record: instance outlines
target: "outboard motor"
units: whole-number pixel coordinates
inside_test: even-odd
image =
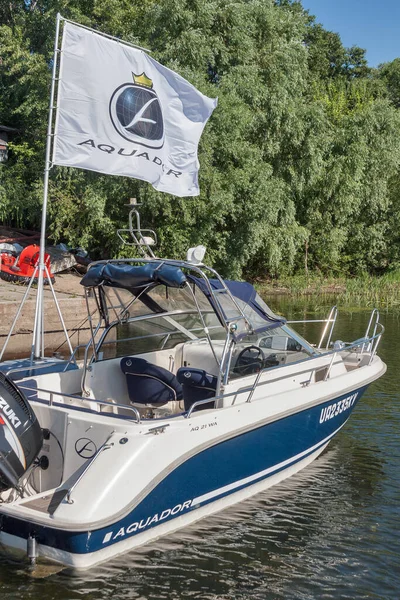
[[[43,445],[43,434],[37,418],[25,397],[10,379],[0,372],[0,493],[10,488],[20,489],[19,481],[29,468],[37,457]]]

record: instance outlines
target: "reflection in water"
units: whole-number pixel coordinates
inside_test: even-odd
[[[31,578],[22,560],[0,553],[0,597],[9,600],[28,598],[45,600],[106,599],[174,599],[189,598],[210,600],[341,599],[398,599],[400,586],[398,567],[400,556],[399,526],[400,452],[398,437],[400,418],[397,367],[399,323],[393,316],[385,315],[387,330],[380,353],[388,366],[388,374],[368,390],[348,424],[315,463],[285,482],[241,504],[106,564],[83,573],[66,570],[45,579]],[[366,327],[369,315],[362,311],[342,314],[333,339],[356,339]],[[299,313],[312,317],[312,311],[304,304],[298,308],[285,306],[285,313],[291,312],[291,318],[300,318]],[[318,310],[318,317],[328,310]]]

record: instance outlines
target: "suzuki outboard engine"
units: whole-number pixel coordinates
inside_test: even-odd
[[[20,489],[20,479],[29,468],[37,457],[42,447],[43,441],[43,434],[35,414],[23,394],[10,379],[0,372],[0,493],[10,488]]]

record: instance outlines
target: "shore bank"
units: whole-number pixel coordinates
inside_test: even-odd
[[[379,277],[365,276],[356,278],[311,276],[293,276],[277,280],[267,279],[253,282],[260,295],[266,299],[276,296],[283,296],[297,298],[309,297],[314,298],[329,296],[335,304],[368,308],[376,307],[381,308],[400,309],[400,273],[396,272]],[[79,327],[85,320],[87,314],[82,285],[80,285],[81,276],[76,274],[62,274],[56,276],[54,287],[67,329],[72,337],[72,347],[89,341],[90,333],[88,326]],[[36,298],[36,288],[32,288],[8,345],[5,359],[28,355],[31,348]],[[25,286],[13,284],[0,280],[0,350],[2,349],[14,318],[26,289]],[[50,289],[45,287],[45,338],[46,354],[51,355],[56,350],[68,356],[68,349]],[[74,333],[79,328],[79,333]]]
[[[345,304],[361,304],[365,306],[392,307],[400,307],[400,272],[396,271],[382,276],[375,276],[365,275],[361,277],[326,277],[317,275],[303,276],[293,276],[274,280],[270,279],[262,280],[257,280],[253,282],[259,294],[263,297],[268,297],[276,295],[285,295],[294,297],[313,296],[332,296],[339,302]]]
[[[74,346],[88,341],[90,332],[87,325],[74,334],[75,330],[85,321],[87,313],[86,306],[83,294],[83,289],[80,284],[81,276],[72,274],[56,275],[54,287],[67,330],[72,338],[71,342]],[[32,287],[16,325],[14,332],[9,341],[4,359],[28,355],[32,344],[32,339],[36,301],[36,287]],[[0,280],[0,349],[2,349],[26,289],[26,286],[14,284]],[[59,350],[61,354],[68,355],[68,346],[64,342],[65,338],[51,291],[47,285],[44,292],[45,334],[45,354],[50,355],[62,344]]]

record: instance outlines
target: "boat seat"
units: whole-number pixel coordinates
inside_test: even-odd
[[[190,408],[195,402],[215,397],[218,378],[215,376],[201,369],[182,367],[177,370],[177,376],[178,382],[182,385],[185,410],[189,410]],[[201,410],[213,408],[215,407],[215,401],[198,406],[197,410]]]
[[[182,400],[183,396],[183,392],[182,387],[175,375],[162,367],[153,364],[141,358],[123,357],[120,363],[121,369],[126,377],[129,398],[131,403],[158,405],[174,401]]]

